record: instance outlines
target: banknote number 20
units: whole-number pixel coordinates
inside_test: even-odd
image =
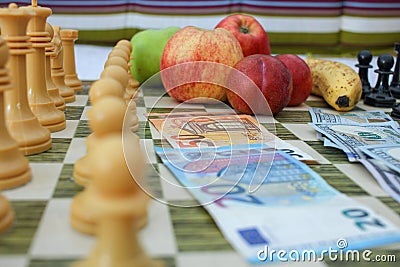
[[[385,226],[381,221],[375,218],[371,218],[370,214],[366,211],[362,209],[357,208],[355,209],[347,209],[342,212],[347,218],[355,220],[354,221],[355,225],[359,228],[364,231],[366,231],[368,227],[379,227],[384,228]]]

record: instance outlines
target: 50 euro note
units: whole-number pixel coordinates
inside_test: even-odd
[[[345,239],[348,243],[347,249],[362,249],[400,241],[400,230],[389,221],[367,207],[335,190],[305,164],[285,153],[272,150],[267,146],[258,144],[198,149],[177,149],[156,147],[156,152],[182,185],[187,189],[210,214],[230,244],[250,263],[274,260],[270,258],[260,259],[260,253],[267,247],[276,251],[283,250],[296,250],[300,252],[309,249],[320,252],[330,248],[337,248],[338,239]]]

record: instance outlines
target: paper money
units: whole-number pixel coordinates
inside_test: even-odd
[[[388,168],[382,161],[374,159],[364,159],[360,161],[376,180],[385,191],[398,202],[400,203],[400,174],[392,169]]]
[[[372,145],[361,147],[360,150],[372,158],[380,161],[384,164],[398,173],[400,173],[400,144],[393,144],[387,145]]]
[[[308,249],[318,252],[331,248],[338,249],[338,239],[348,240],[347,249],[361,249],[400,241],[400,231],[389,221],[368,208],[332,188],[316,173],[303,163],[280,151],[273,151],[265,145],[253,144],[252,145],[194,149],[167,149],[156,147],[156,151],[164,163],[178,179],[208,211],[232,246],[251,263],[260,263],[270,259],[260,257],[265,248],[288,251],[295,250],[300,253]]]
[[[354,125],[332,124],[313,124],[314,129],[315,129],[324,136],[328,138],[339,147],[342,147],[348,158],[352,162],[365,158],[364,153],[360,151],[360,147],[368,145],[385,144],[400,144],[400,134],[397,128],[397,124],[393,122],[388,122],[383,125]]]
[[[149,119],[154,126],[171,145],[172,147],[179,148],[214,147],[232,145],[262,143],[285,152],[304,162],[311,163],[318,163],[313,157],[295,146],[278,138],[257,122],[255,118],[249,115],[225,114],[218,114],[194,112],[189,116],[181,113],[163,114],[153,114]]]
[[[359,111],[339,112],[331,109],[321,108],[310,108],[309,110],[312,120],[314,124],[346,124],[353,125],[360,124],[383,123],[393,121],[391,117],[380,110],[368,111]]]

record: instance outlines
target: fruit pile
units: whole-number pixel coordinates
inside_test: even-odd
[[[260,23],[252,16],[241,14],[235,14],[226,17],[216,25],[212,31],[192,26],[188,26],[183,28],[171,27],[161,30],[145,30],[133,36],[131,40],[133,48],[131,73],[141,83],[160,71],[163,84],[170,96],[181,102],[195,99],[198,103],[213,99],[228,102],[236,111],[247,114],[277,114],[287,106],[297,106],[304,102],[311,93],[322,96],[333,107],[338,110],[351,110],[359,99],[358,92],[361,88],[358,76],[353,70],[328,61],[305,60],[294,54],[271,55],[271,49],[267,33]],[[344,72],[348,77],[340,77]],[[336,75],[340,80],[334,81]]]

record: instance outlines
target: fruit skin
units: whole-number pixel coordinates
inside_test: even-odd
[[[305,61],[311,69],[313,84],[311,94],[322,96],[328,104],[338,111],[351,111],[361,98],[362,92],[362,85],[358,73],[350,67],[344,64],[339,62],[321,59],[311,59],[305,59]]]
[[[266,99],[260,99],[260,101],[267,101],[272,113],[275,114],[279,113],[289,102],[293,87],[291,75],[288,69],[280,60],[273,56],[262,54],[255,54],[244,58],[233,67],[246,75],[255,83]],[[253,114],[252,110],[244,100],[234,93],[230,91],[227,91],[228,100],[234,109],[245,114]],[[243,93],[243,95],[249,95],[251,98],[252,93]],[[250,89],[242,86],[241,90],[248,90]],[[257,94],[253,93],[254,97]]]
[[[171,37],[174,34],[181,28],[177,27],[169,27],[164,29],[156,30],[151,29],[142,31],[134,35],[131,39],[132,49],[130,62],[131,66],[130,70],[133,77],[140,83],[142,83],[149,78],[160,71],[160,62],[162,53],[165,46],[167,42]]]
[[[248,15],[240,14],[234,14],[226,17],[217,24],[215,28],[224,28],[231,32],[236,38],[239,42],[242,48],[243,53],[245,57],[254,54],[266,54],[270,55],[271,51],[269,39],[268,35],[261,24],[253,17]]]
[[[188,64],[178,65],[182,63],[193,62],[203,62],[201,61],[221,63],[219,65],[232,67],[244,57],[239,43],[231,33],[224,29],[220,29],[208,30],[192,26],[187,26],[175,33],[167,43],[164,49],[161,59],[161,77],[164,85],[169,95],[178,101],[183,102],[195,98],[211,98],[223,101],[226,100],[226,95],[225,88],[219,85],[205,82],[194,82],[188,83],[172,88],[168,85],[178,80],[191,81],[198,81],[196,74],[200,75],[203,80],[209,81],[221,74],[211,66],[206,69],[196,69],[184,67]],[[166,69],[172,67],[176,70],[173,74],[165,75]]]
[[[281,54],[276,56],[280,60],[284,63],[291,73],[293,85],[293,89],[290,100],[287,106],[297,106],[303,103],[307,99],[311,92],[312,84],[312,76],[311,71],[306,62],[301,58],[297,55],[293,54]]]

